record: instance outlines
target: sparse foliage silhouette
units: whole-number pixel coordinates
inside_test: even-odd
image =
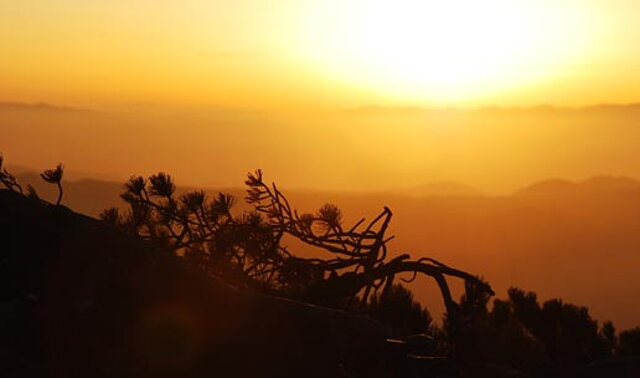
[[[300,214],[292,207],[284,194],[273,184],[269,185],[264,182],[262,172],[259,170],[249,174],[246,183],[248,187],[247,201],[260,213],[265,215],[269,224],[277,235],[286,233],[309,245],[319,248],[330,253],[332,257],[325,259],[308,259],[294,258],[320,272],[328,278],[308,288],[307,294],[312,300],[322,303],[336,297],[352,298],[360,294],[363,301],[367,302],[371,294],[381,290],[390,290],[393,286],[396,275],[407,273],[413,276],[410,281],[420,272],[435,279],[439,287],[448,312],[455,313],[458,306],[452,298],[446,276],[458,278],[472,283],[490,295],[494,294],[490,286],[473,275],[450,267],[431,258],[423,258],[412,261],[407,253],[389,259],[387,243],[394,237],[385,235],[392,217],[392,211],[386,206],[379,215],[368,223],[364,218],[347,228],[341,224],[342,214],[335,205],[325,205],[315,214]]]
[[[619,336],[619,354],[625,356],[640,356],[640,327],[635,327],[635,328],[621,332]]]
[[[493,307],[489,310],[487,300],[474,301],[474,305],[468,305],[469,298],[462,298],[459,320],[464,319],[463,325],[457,329],[457,351],[462,354],[459,358],[473,368],[483,365],[509,366],[524,371],[535,373],[534,376],[548,376],[571,377],[576,376],[579,370],[592,362],[622,355],[625,344],[631,349],[634,330],[625,331],[617,337],[612,322],[605,322],[601,325],[591,318],[587,308],[578,306],[554,298],[539,304],[536,294],[512,287],[508,292],[508,300],[493,300]],[[626,355],[640,355],[640,349]],[[625,334],[628,340],[622,339]],[[640,328],[636,334],[640,336]]]
[[[385,324],[393,337],[405,337],[418,334],[433,334],[435,330],[433,328],[433,320],[428,310],[415,300],[412,292],[401,284],[394,284],[392,288],[385,293],[380,293],[372,297],[369,303],[364,305],[364,312],[370,316],[379,320]]]
[[[64,170],[62,164],[58,164],[54,169],[50,169],[46,170],[40,175],[42,179],[49,183],[56,185],[58,190],[58,195],[56,205],[60,205],[63,195],[63,190],[61,182],[63,177]],[[36,195],[35,190],[29,192],[31,193],[29,194]]]
[[[235,216],[231,213],[236,199],[230,195],[221,193],[211,199],[202,191],[194,191],[177,195],[172,178],[162,172],[146,179],[142,177],[132,177],[125,185],[125,190],[121,197],[129,204],[129,209],[123,214],[116,208],[106,209],[101,215],[102,219],[133,234],[156,243],[172,253],[183,257],[212,274],[223,278],[237,286],[267,290],[280,290],[286,283],[283,279],[284,250],[278,246],[278,241],[264,221],[257,213],[249,213]]]
[[[231,279],[234,284],[277,292],[286,296],[321,304],[348,307],[357,299],[366,304],[375,293],[392,290],[396,275],[421,273],[433,277],[439,286],[448,312],[454,314],[458,306],[452,298],[446,277],[454,277],[473,283],[473,287],[490,295],[494,294],[489,285],[470,274],[453,268],[430,258],[411,260],[407,254],[388,259],[387,243],[393,238],[386,235],[392,216],[391,210],[386,208],[368,224],[364,218],[347,228],[343,224],[343,217],[339,208],[331,204],[324,205],[314,214],[298,213],[275,184],[268,185],[264,181],[260,170],[247,175],[247,201],[254,209],[237,217],[231,213],[236,198],[226,194],[219,194],[211,200],[203,191],[194,191],[178,195],[171,177],[161,172],[148,178],[132,177],[126,184],[122,197],[130,206],[124,215],[114,208],[102,213],[103,219],[141,237],[154,241],[176,254],[181,255],[213,274]],[[280,242],[285,234],[331,254],[329,258],[303,258],[296,255]]]
[[[17,178],[12,174],[3,166],[4,159],[1,153],[0,156],[0,181],[8,190],[25,195],[30,198],[35,200],[42,201],[35,188],[31,185],[27,185],[26,193],[21,184],[19,184]],[[62,164],[58,164],[55,168],[46,170],[41,173],[40,176],[46,182],[57,185],[58,195],[55,205],[57,206],[61,204],[63,196],[63,190],[62,181],[64,172],[64,168]]]
[[[10,173],[4,166],[4,157],[0,153],[0,181],[8,190],[22,194],[24,193],[22,186],[18,182],[15,176]]]

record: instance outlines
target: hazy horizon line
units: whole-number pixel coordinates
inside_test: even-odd
[[[574,187],[587,184],[592,184],[598,181],[607,180],[611,183],[615,182],[619,183],[624,182],[640,188],[640,178],[629,175],[622,175],[602,173],[590,175],[580,178],[567,178],[554,176],[533,180],[529,184],[523,185],[504,191],[487,190],[460,180],[434,180],[411,186],[400,186],[384,188],[361,189],[355,188],[318,188],[302,186],[293,187],[287,186],[286,190],[297,192],[355,194],[364,194],[378,195],[391,194],[417,198],[438,197],[509,197],[548,185],[568,185]],[[66,181],[76,183],[87,181],[100,182],[98,183],[123,185],[129,177],[116,177],[117,175],[70,170],[71,176]],[[198,184],[191,181],[183,184],[177,183],[177,187],[188,190],[200,189],[221,191],[226,190],[244,190],[244,185],[231,185],[219,183],[206,183]],[[6,164],[10,173],[13,169],[15,176],[31,176],[38,177],[41,170],[30,166],[19,164]],[[447,193],[445,188],[441,194],[433,193],[420,194],[419,190],[440,189],[449,185],[452,193]],[[457,190],[466,191],[467,194],[453,193]],[[170,172],[164,172],[174,176]]]
[[[464,105],[433,105],[365,103],[361,105],[345,107],[324,107],[326,113],[349,114],[372,112],[422,112],[435,111],[458,112],[507,111],[578,111],[596,110],[640,108],[640,100],[629,102],[599,102],[580,105],[563,105],[551,103],[534,103],[527,105],[490,104],[470,106]],[[181,109],[233,111],[247,113],[279,113],[262,109],[258,107],[245,106],[223,105],[214,103],[208,104],[189,104],[167,103],[149,101],[93,106],[84,106],[76,104],[60,103],[44,100],[30,101],[0,100],[0,110],[4,108],[76,112],[87,112],[96,113],[106,110],[115,110],[119,108],[174,108]]]

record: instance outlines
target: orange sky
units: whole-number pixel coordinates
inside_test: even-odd
[[[500,105],[626,103],[640,100],[640,29],[634,17],[640,12],[640,3],[633,0],[523,0],[451,1],[277,0],[172,0],[168,1],[142,0],[133,2],[121,0],[28,0],[0,2],[0,101],[45,101],[54,103],[99,107],[126,103],[203,104],[287,111],[314,108],[345,108],[367,104],[410,105]]]
[[[638,107],[601,108],[549,115],[541,108],[508,114],[406,111],[411,105],[425,108],[552,105],[577,106],[605,103],[625,104],[640,101],[640,28],[635,19],[640,7],[636,0],[466,0],[432,1],[419,0],[216,0],[91,0],[24,0],[0,2],[0,102],[46,103],[95,110],[96,114],[54,113],[28,108],[15,115],[11,109],[0,114],[0,149],[12,163],[40,169],[61,160],[74,170],[124,179],[132,174],[166,170],[195,185],[239,185],[247,171],[261,167],[286,186],[332,189],[380,189],[410,187],[434,181],[459,181],[490,192],[504,193],[549,177],[582,179],[599,173],[640,177],[636,143]]]

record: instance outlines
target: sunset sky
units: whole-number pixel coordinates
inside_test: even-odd
[[[640,6],[636,0],[454,0],[450,1],[280,0],[140,0],[135,2],[120,0],[25,0],[0,2],[0,101],[40,102],[95,107],[140,103],[213,105],[285,111],[325,108],[350,108],[369,104],[388,105],[445,105],[462,106],[557,104],[632,103],[640,99],[640,30],[637,22]]]
[[[88,109],[95,113],[49,113],[37,108],[14,109],[6,105],[0,115],[0,149],[10,163],[40,169],[60,160],[73,170],[123,180],[133,174],[167,170],[188,184],[239,186],[247,171],[261,167],[285,186],[339,189],[383,189],[416,186],[435,181],[459,181],[490,192],[507,193],[550,176],[578,180],[601,174],[640,177],[640,160],[637,153],[639,107],[622,107],[640,101],[640,28],[636,21],[640,3],[633,0],[453,0],[447,1],[367,0],[166,0],[25,0],[0,2],[0,103],[47,104],[57,107]],[[545,111],[541,104],[576,108],[570,113]],[[515,113],[481,111],[490,106],[525,109]],[[599,104],[615,104],[618,108],[581,108]],[[455,107],[470,113],[447,112]]]

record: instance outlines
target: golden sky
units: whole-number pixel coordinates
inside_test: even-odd
[[[202,104],[263,109],[294,110],[312,108],[346,108],[370,104],[393,105],[527,105],[545,103],[564,105],[636,102],[640,97],[640,27],[637,23],[640,5],[637,0],[454,0],[446,1],[372,0],[136,0],[24,0],[0,2],[0,101],[42,101],[72,105],[105,106],[129,103]]]

